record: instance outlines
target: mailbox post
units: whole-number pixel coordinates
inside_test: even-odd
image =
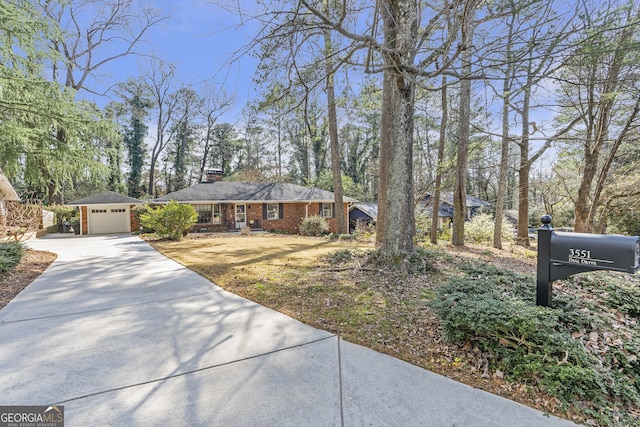
[[[553,232],[551,225],[551,216],[545,214],[541,219],[542,225],[538,230],[538,250],[536,290],[536,304],[542,306],[550,306],[552,297],[552,289],[550,277],[550,249],[551,235]]]
[[[555,232],[551,226],[551,218],[548,214],[541,218],[542,225],[538,230],[538,248],[536,305],[550,306],[552,295],[552,283],[578,273],[601,270],[605,270],[635,273],[640,269],[640,237],[562,232]]]

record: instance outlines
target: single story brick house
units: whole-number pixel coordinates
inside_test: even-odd
[[[140,200],[110,191],[106,191],[101,193],[80,199],[67,204],[69,206],[75,207],[79,210],[80,224],[80,235],[108,234],[123,233],[135,231],[139,229],[139,224],[137,218],[134,214],[132,209],[135,205],[142,204]]]
[[[172,200],[181,203],[190,203],[198,214],[198,221],[189,231],[194,232],[218,232],[236,230],[246,228],[273,231],[281,231],[297,235],[300,223],[305,218],[318,215],[323,217],[327,220],[331,233],[337,230],[335,217],[334,194],[324,190],[286,183],[250,183],[222,181],[210,175],[207,181],[168,194],[153,201],[154,204],[167,203]],[[345,197],[342,208],[347,218],[349,205],[354,199]]]

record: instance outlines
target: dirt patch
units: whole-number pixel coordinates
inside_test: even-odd
[[[24,254],[19,264],[13,269],[6,272],[0,273],[0,309],[5,306],[17,295],[49,267],[58,256],[50,252],[27,249]]]

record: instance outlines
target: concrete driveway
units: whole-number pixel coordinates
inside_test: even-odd
[[[49,237],[28,242],[32,248],[51,251],[60,255],[52,266],[0,312],[0,405],[64,405],[66,426],[445,426],[563,426],[575,425],[513,402],[461,384],[390,357],[350,343],[230,293],[162,255],[135,236]]]

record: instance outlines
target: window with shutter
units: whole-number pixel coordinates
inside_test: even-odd
[[[267,203],[266,205],[266,209],[267,215],[266,219],[271,220],[278,219],[280,218],[279,213],[279,204],[277,203]]]
[[[333,218],[333,203],[320,203],[320,216],[324,218]]]

